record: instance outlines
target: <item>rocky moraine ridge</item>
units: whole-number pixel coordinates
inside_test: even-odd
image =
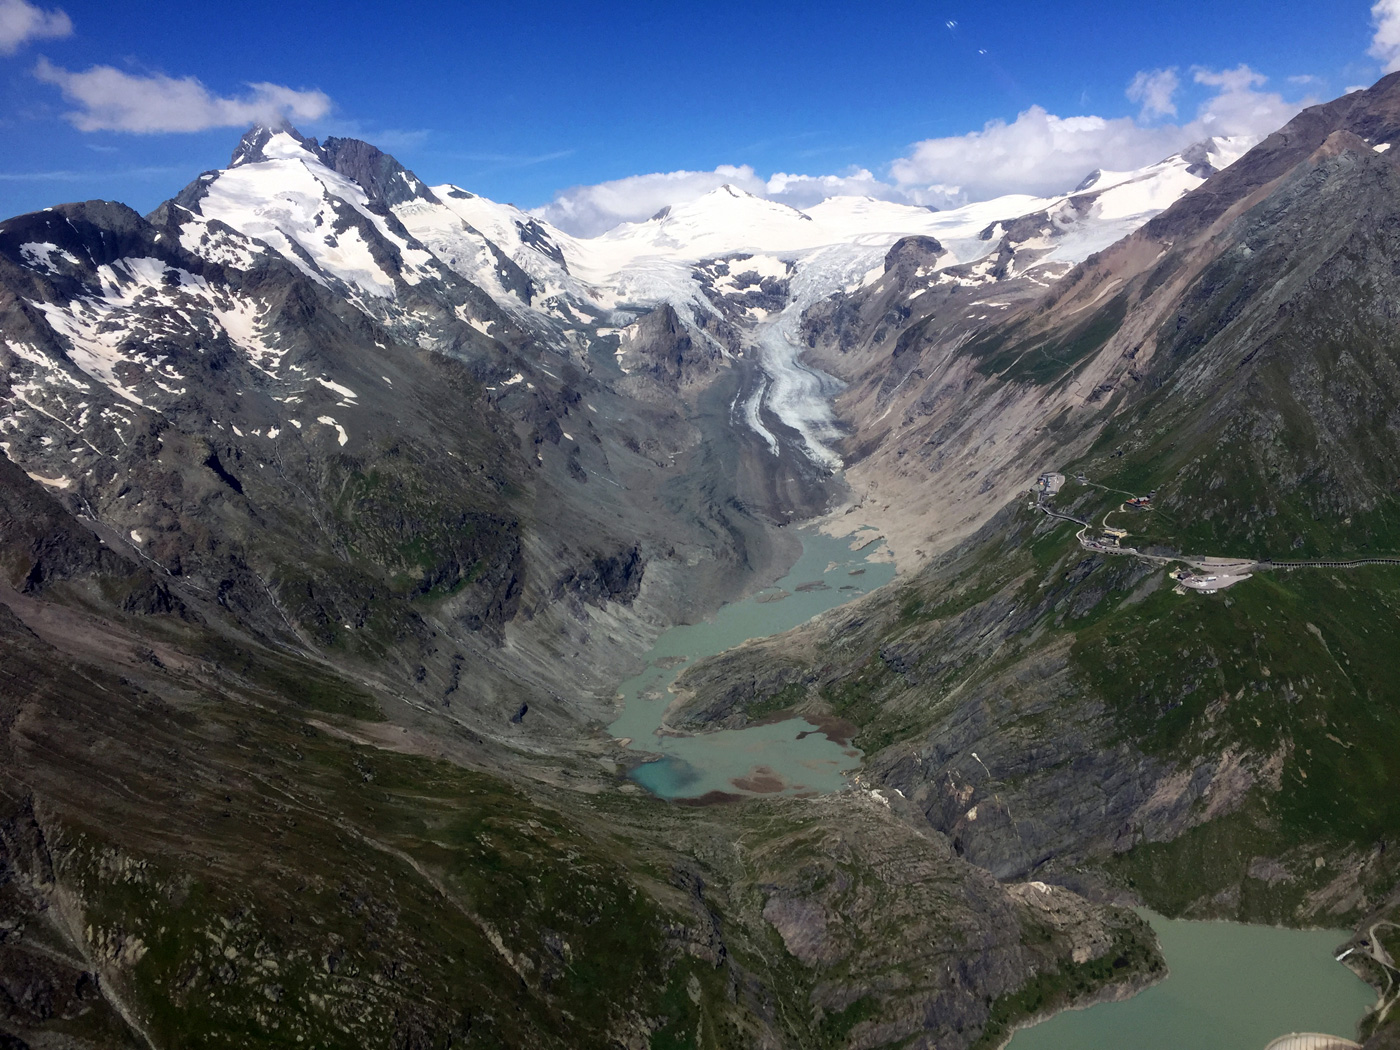
[[[1038,468],[1078,473],[1047,506],[1084,522],[1112,514],[1126,492],[1154,491],[1155,507],[1125,526],[1144,550],[1281,558],[1394,550],[1393,352],[1393,136],[1400,79],[1299,116],[1248,154],[1220,142],[1018,211],[992,202],[955,215],[842,198],[802,213],[726,189],[586,242],[455,186],[430,187],[370,144],[257,127],[231,157],[146,217],[110,201],[67,204],[0,222],[0,1029],[7,1046],[993,1047],[1029,1016],[1138,989],[1163,974],[1152,931],[1123,903],[1139,899],[1169,913],[1382,926],[1395,907],[1392,640],[1394,585],[1383,568],[1262,576],[1214,597],[1174,595],[1165,566],[1084,549],[1072,527],[1023,495]],[[771,580],[795,552],[784,523],[836,509],[891,536],[903,573],[888,587],[789,635],[750,644],[686,671],[677,726],[740,725],[761,705],[848,720],[867,759],[857,787],[834,795],[680,807],[643,796],[625,778],[634,755],[606,736],[615,687],[659,632]],[[834,420],[814,420],[789,379],[798,354],[840,380]]]

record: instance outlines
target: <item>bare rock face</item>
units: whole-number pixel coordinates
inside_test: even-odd
[[[1068,937],[1072,961],[1081,964],[1101,956],[1112,947],[1112,932],[1101,923],[1096,910],[1082,897],[1062,887],[1054,886],[1038,881],[1010,884],[1006,890],[1014,900],[1026,906],[1039,922]]]
[[[334,170],[351,179],[363,188],[371,201],[387,208],[416,199],[436,204],[437,198],[414,174],[406,169],[394,158],[362,140],[330,137],[319,149],[325,163]]]
[[[0,456],[0,579],[21,592],[36,593],[57,581],[100,575],[123,575],[137,572],[136,566],[106,546],[94,535],[72,520],[59,503],[8,459]]]
[[[884,269],[886,274],[893,273],[902,285],[908,285],[921,267],[931,268],[936,265],[939,258],[946,253],[941,243],[935,238],[928,236],[909,236],[898,241],[889,249],[884,260]]]
[[[595,556],[589,566],[572,570],[557,581],[554,590],[556,598],[573,595],[586,602],[603,608],[610,601],[630,606],[640,591],[645,568],[645,560],[639,547],[634,545],[609,556]]]
[[[716,325],[714,316],[709,314],[696,319],[700,326],[733,349],[738,345],[736,329],[751,324],[756,319],[781,312],[789,304],[791,292],[791,276],[796,267],[795,263],[766,259],[762,274],[752,262],[751,255],[739,254],[703,261],[693,268],[692,275],[709,301],[726,323]],[[775,262],[781,273],[773,272]]]
[[[165,613],[190,618],[195,614],[145,565],[119,553],[92,532],[74,520],[53,496],[6,458],[0,456],[0,586],[7,585],[26,595],[46,595],[65,582],[85,590],[104,578],[120,597],[122,611],[135,614]]]
[[[1190,146],[1181,152],[1182,158],[1191,163],[1187,170],[1191,174],[1201,178],[1208,178],[1218,173],[1218,169],[1214,165],[1211,159],[1211,154],[1215,144],[1213,139],[1207,139]]]
[[[929,1048],[1005,1038],[996,1001],[1033,981],[1071,988],[1075,971],[1110,973],[1128,982],[1149,981],[1163,971],[1145,924],[1128,911],[1093,904],[1067,889],[1035,883],[1003,886],[978,868],[958,859],[941,836],[914,831],[896,793],[859,790],[808,804],[799,826],[785,826],[769,815],[765,840],[744,840],[744,856],[764,896],[761,920],[778,933],[786,950],[812,975],[811,1002],[823,1027],[841,1024],[849,1032],[845,1046],[907,1045]],[[1041,1010],[1070,1005],[1071,997],[1047,990]],[[1099,994],[1103,983],[1091,978],[1082,986],[1085,994]]]
[[[674,307],[667,303],[647,312],[625,331],[623,347],[623,367],[669,387],[686,385],[711,373],[722,359],[720,349],[681,321]]]
[[[789,953],[808,965],[828,965],[837,961],[847,953],[848,947],[839,940],[828,935],[829,915],[822,905],[812,900],[775,895],[769,898],[763,909],[763,918],[776,929]]]

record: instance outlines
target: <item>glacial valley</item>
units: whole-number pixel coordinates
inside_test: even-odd
[[[728,186],[588,239],[452,184],[430,186],[369,142],[259,125],[242,137],[227,167],[203,173],[147,216],[108,200],[61,204],[0,223],[0,1047],[93,1050],[195,1046],[993,1048],[1052,1012],[1126,997],[1166,977],[1160,945],[1143,914],[1355,931],[1336,952],[1377,994],[1356,1035],[1368,1050],[1400,1047],[1400,693],[1400,155],[1400,73],[1299,115],[1265,140],[1209,139],[1139,171],[1094,173],[1058,197],[1009,196],[946,210],[838,196],[802,211]],[[781,737],[786,761],[743,743]]]

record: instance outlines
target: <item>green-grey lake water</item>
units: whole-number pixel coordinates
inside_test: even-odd
[[[1354,1039],[1356,1024],[1376,996],[1372,989],[1334,959],[1333,951],[1351,935],[1344,931],[1302,931],[1219,922],[1188,922],[1148,914],[1162,947],[1170,972],[1169,978],[1128,1000],[1062,1013],[1015,1035],[1007,1050],[1263,1050],[1274,1038],[1294,1032],[1317,1032]]]
[[[860,752],[848,745],[831,741],[806,719],[794,719],[737,730],[725,730],[688,737],[656,736],[665,708],[674,698],[668,689],[680,672],[697,659],[729,649],[749,639],[779,633],[891,580],[894,566],[888,562],[867,560],[879,547],[874,532],[858,533],[856,538],[833,538],[810,528],[802,530],[803,553],[788,574],[774,585],[748,598],[722,607],[710,621],[672,628],[660,636],[648,656],[650,667],[619,687],[625,702],[624,712],[609,729],[615,737],[632,739],[632,748],[662,753],[665,758],[638,767],[632,778],[652,792],[664,798],[697,797],[713,791],[756,794],[755,786],[792,793],[836,791],[845,784],[844,775],[859,766]]]

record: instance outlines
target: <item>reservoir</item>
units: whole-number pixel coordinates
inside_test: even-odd
[[[1375,991],[1334,959],[1334,950],[1352,935],[1349,931],[1301,931],[1233,923],[1172,920],[1144,912],[1157,934],[1170,972],[1167,979],[1128,1000],[1061,1013],[1036,1026],[1016,1033],[1007,1050],[1263,1050],[1274,1038],[1293,1032],[1318,1032],[1352,1039],[1363,1013],[1375,1000]]]
[[[868,530],[846,538],[829,537],[812,528],[803,528],[803,553],[787,575],[770,588],[722,608],[707,622],[674,627],[660,636],[648,656],[649,668],[619,687],[626,707],[609,729],[614,737],[631,738],[633,749],[663,753],[663,759],[640,766],[632,775],[639,784],[663,798],[697,797],[716,791],[738,794],[832,792],[845,786],[844,776],[858,767],[861,754],[847,743],[830,740],[815,724],[796,718],[738,730],[724,730],[690,736],[655,735],[667,706],[674,698],[668,690],[679,673],[695,660],[727,650],[747,640],[783,632],[893,579],[894,565],[887,560],[873,560],[882,550],[878,533]]]

